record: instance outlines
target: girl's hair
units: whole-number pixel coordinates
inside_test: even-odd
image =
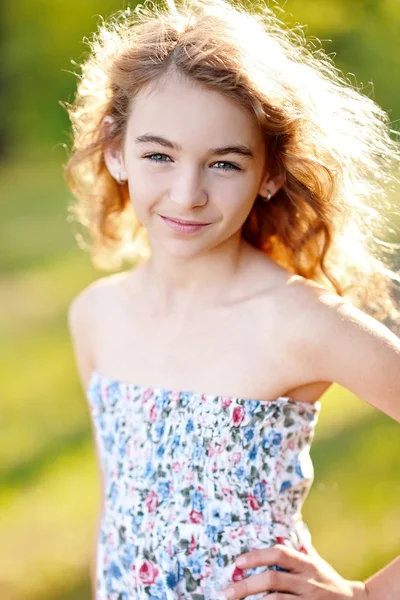
[[[104,146],[123,144],[127,122],[134,99],[145,85],[157,83],[174,72],[235,100],[255,118],[264,136],[270,174],[283,176],[283,186],[269,203],[257,197],[242,230],[243,237],[289,271],[315,281],[353,303],[378,319],[389,318],[398,323],[400,315],[392,296],[393,281],[400,281],[397,274],[387,266],[398,245],[380,239],[390,228],[395,206],[389,199],[397,185],[400,160],[399,143],[392,138],[388,116],[378,105],[345,79],[322,49],[308,43],[300,27],[289,28],[262,2],[249,10],[223,0],[168,0],[162,9],[145,0],[144,4],[116,13],[106,22],[102,21],[89,44],[91,52],[84,62],[73,104],[64,103],[72,123],[73,147],[65,168],[68,185],[79,201],[70,206],[70,217],[88,229],[92,243],[88,244],[80,233],[76,234],[78,245],[90,249],[94,266],[105,269],[118,269],[127,258],[135,262],[150,254],[146,231],[134,213],[127,184],[119,185],[109,173],[104,160]],[[115,126],[112,130],[103,128],[102,121],[107,114],[114,118]]]

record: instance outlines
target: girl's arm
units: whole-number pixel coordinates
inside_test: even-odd
[[[82,385],[85,396],[89,385],[91,374],[94,368],[94,362],[91,351],[90,318],[93,314],[92,306],[94,301],[93,297],[95,286],[92,284],[78,295],[72,302],[69,308],[68,315],[68,324],[74,352],[78,372]],[[95,425],[92,416],[91,411],[89,410],[98,472],[99,492],[100,501],[95,521],[95,536],[93,542],[93,546],[90,558],[90,576],[93,600],[96,600],[96,592],[97,584],[96,580],[97,564],[97,547],[104,505],[104,477],[101,462],[99,449],[97,445]]]
[[[319,294],[318,298],[302,316],[303,329],[302,334],[302,346],[299,359],[308,371],[312,370],[313,378],[317,381],[337,382],[360,398],[396,420],[400,422],[400,338],[380,322],[334,294],[325,292]]]
[[[400,555],[388,565],[365,581],[366,597],[370,600],[398,600],[400,597]]]

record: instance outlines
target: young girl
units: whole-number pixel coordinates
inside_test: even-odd
[[[163,10],[147,4],[122,12],[100,26],[82,70],[75,101],[68,108],[73,127],[74,146],[66,168],[67,182],[79,200],[72,213],[91,233],[94,265],[119,270],[92,283],[71,302],[69,321],[80,376],[89,401],[101,478],[103,498],[93,572],[94,596],[99,600],[248,598],[341,600],[345,598],[392,600],[400,595],[399,559],[365,582],[345,581],[314,551],[307,526],[302,522],[301,508],[314,476],[309,453],[323,392],[335,381],[396,420],[400,420],[400,340],[381,320],[400,321],[389,287],[395,276],[383,259],[379,237],[388,223],[381,210],[399,164],[399,148],[389,136],[387,117],[376,104],[345,82],[322,51],[311,51],[300,33],[289,30],[263,5],[253,14],[223,1],[188,0],[177,6],[170,0]],[[131,260],[131,269],[120,269],[126,259]]]

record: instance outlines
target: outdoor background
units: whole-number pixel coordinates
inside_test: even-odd
[[[0,5],[0,273],[0,596],[2,600],[89,600],[89,558],[94,536],[94,517],[98,501],[97,477],[88,408],[77,375],[66,320],[67,309],[73,297],[92,280],[105,274],[93,269],[88,255],[77,249],[67,217],[67,206],[71,199],[63,179],[62,166],[66,159],[64,144],[69,144],[67,116],[58,101],[71,101],[76,82],[71,60],[79,61],[86,49],[81,39],[96,28],[99,13],[104,16],[127,6],[126,2],[99,0],[3,0]],[[304,516],[312,532],[316,549],[342,574],[351,579],[366,578],[400,553],[400,463],[399,424],[336,385],[323,398],[323,408],[312,453],[315,469],[315,484],[305,504]],[[400,128],[400,0],[286,0],[289,21],[308,23],[308,35],[320,37],[327,52],[336,54],[337,65],[357,82],[389,112],[394,128]],[[393,224],[400,225],[393,214]]]

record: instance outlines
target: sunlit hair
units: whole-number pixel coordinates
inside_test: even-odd
[[[73,146],[66,167],[66,180],[78,201],[70,205],[70,218],[79,222],[90,235],[75,234],[79,245],[90,250],[94,266],[108,270],[120,269],[126,259],[134,264],[150,254],[146,231],[134,213],[127,184],[119,185],[110,174],[104,162],[104,148],[109,144],[122,145],[132,102],[145,85],[158,82],[173,71],[235,100],[255,117],[264,136],[270,174],[283,176],[284,186],[268,203],[257,197],[243,228],[243,237],[289,271],[315,281],[378,318],[390,318],[398,322],[400,314],[393,299],[393,281],[400,281],[388,260],[395,254],[396,245],[383,241],[392,230],[395,205],[389,201],[397,186],[400,161],[399,143],[391,137],[388,117],[380,107],[344,78],[321,48],[310,47],[300,27],[288,29],[263,2],[248,9],[220,0],[184,0],[178,3],[169,0],[160,8],[148,2],[115,14],[106,22],[102,21],[89,43],[90,53],[81,66],[82,71],[73,104],[65,104],[72,123]],[[102,128],[102,119],[110,114],[116,123],[113,130]]]

